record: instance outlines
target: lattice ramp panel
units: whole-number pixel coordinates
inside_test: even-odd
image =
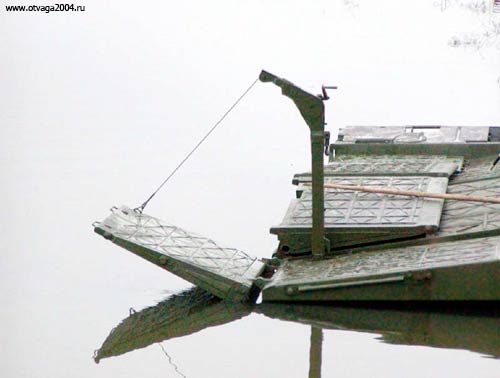
[[[454,175],[450,178],[450,185],[458,184],[458,183],[475,181],[496,178],[500,177],[500,164],[493,165],[498,155],[493,155],[482,159],[472,160],[465,160],[464,163],[463,169],[461,172]]]
[[[246,253],[235,248],[223,247],[211,239],[195,234],[151,216],[139,213],[126,207],[112,208],[112,214],[96,227],[96,231],[119,245],[184,278],[188,279],[192,278],[192,282],[210,291],[212,287],[220,286],[222,291],[231,290],[231,286],[240,286],[239,290],[249,290],[254,280],[262,271],[264,264]],[[221,296],[219,290],[215,295]]]
[[[496,204],[468,202],[466,201],[446,201],[443,211],[439,236],[447,236],[466,233],[500,230],[500,205]],[[448,192],[454,194],[461,194],[470,196],[497,197],[500,190],[500,178],[491,179],[462,183],[448,186]]]
[[[350,255],[343,255],[320,261],[310,259],[296,260],[287,260],[280,268],[273,281],[272,286],[276,286],[311,282],[318,283],[322,282],[384,275],[392,273],[402,273],[414,271],[483,263],[500,262],[500,237],[495,237],[451,242],[430,245],[410,247],[370,252],[363,252]]]
[[[324,174],[335,176],[432,176],[449,177],[457,170],[461,169],[463,162],[463,158],[450,158],[438,155],[422,156],[417,155],[413,156],[405,155],[379,155],[375,156],[355,155],[340,155],[324,167]],[[295,176],[295,182],[311,181],[311,173],[303,173]]]
[[[392,225],[403,226],[425,224],[438,226],[442,202],[413,197],[330,189],[326,188],[325,193],[325,227],[332,227],[352,225],[353,227],[367,225]],[[447,179],[424,177],[367,177],[331,178],[325,178],[325,183],[359,186],[390,188],[404,190],[427,191],[432,187],[432,192],[445,192]],[[312,220],[312,196],[310,187],[302,187],[303,192],[300,198],[293,201],[285,218],[280,227],[306,226],[310,227]]]

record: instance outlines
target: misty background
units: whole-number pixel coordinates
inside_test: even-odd
[[[1,377],[154,377],[174,375],[160,349],[155,346],[95,365],[90,356],[131,307],[145,307],[190,284],[117,247],[94,234],[90,223],[108,216],[111,205],[139,206],[264,69],[287,79],[313,93],[319,93],[322,84],[339,86],[326,104],[327,129],[334,133],[346,125],[405,125],[500,126],[500,47],[495,29],[500,15],[474,10],[452,1],[244,1],[109,1],[81,0],[86,12],[20,13],[6,12],[4,5],[33,4],[22,0],[3,0],[0,9],[0,184],[2,244],[0,271]],[[271,84],[258,83],[151,203],[144,212],[260,257],[269,257],[278,243],[268,228],[279,224],[293,195],[292,174],[309,170],[309,131],[292,102]],[[309,328],[252,315],[243,320],[166,343],[167,348],[189,377],[227,376],[254,377],[259,370],[266,376],[303,377],[307,375]],[[333,331],[325,333],[324,370],[335,376],[401,377],[421,377],[431,370],[435,376],[494,377],[499,363],[468,352],[379,344],[373,335]]]

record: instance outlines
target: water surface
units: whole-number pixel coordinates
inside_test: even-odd
[[[280,328],[284,323],[287,331],[295,325],[300,325],[301,333],[308,327],[309,337],[301,334],[292,342],[279,348],[280,352],[267,356],[281,366],[280,376],[303,376],[314,377],[329,376],[341,367],[342,363],[331,365],[336,356],[331,354],[331,347],[349,348],[358,346],[359,354],[354,367],[353,371],[362,368],[365,362],[358,359],[373,341],[392,345],[389,350],[379,343],[378,357],[390,359],[403,346],[411,347],[410,354],[416,357],[424,350],[437,356],[450,351],[457,357],[467,351],[477,358],[500,359],[500,321],[498,303],[473,303],[420,305],[416,304],[361,303],[320,305],[265,303],[254,305],[227,302],[219,299],[201,289],[194,287],[188,290],[175,294],[157,304],[138,311],[131,308],[128,316],[114,328],[94,356],[97,363],[110,358],[117,358],[156,344],[164,354],[173,372],[184,377],[192,367],[188,365],[181,369],[168,350],[183,338],[187,338],[197,333],[201,334],[213,327],[214,338],[227,325],[240,322],[244,318],[250,320],[249,327],[256,323],[255,330],[259,330],[255,315],[259,314],[270,320],[279,320],[281,324],[272,321],[264,322],[264,326]],[[232,358],[233,367],[242,367],[249,360],[278,341],[269,328],[266,334],[255,335],[260,339],[254,346],[254,350]],[[225,364],[227,355],[221,354],[213,360],[213,367],[204,373],[216,375],[219,368]],[[199,351],[191,357],[202,362],[209,355],[221,347],[219,339],[209,352]],[[249,340],[237,340],[233,338],[226,341],[236,350],[240,350],[240,344],[246,344]],[[301,350],[301,364],[297,365],[297,360],[290,358],[297,350]],[[391,375],[391,370],[399,364],[395,361],[387,366],[385,373]],[[437,370],[426,374],[432,376],[439,374]],[[370,361],[375,367],[377,362]],[[245,374],[246,370],[238,374]]]

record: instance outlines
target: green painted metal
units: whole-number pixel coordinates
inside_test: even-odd
[[[490,127],[437,126],[349,126],[339,130],[338,141],[344,143],[364,143],[373,144],[377,143],[400,144],[412,144],[453,143],[462,143],[485,142],[489,141]]]
[[[490,155],[498,155],[500,151],[500,144],[498,139],[499,127],[455,127],[433,126],[404,126],[400,127],[366,126],[353,126],[340,129],[337,142],[330,145],[330,162],[340,155],[364,155],[368,156],[387,155],[446,155],[452,157],[464,157],[468,159],[477,159]]]
[[[357,176],[391,176],[395,177],[410,176],[449,177],[462,170],[464,159],[459,157],[450,157],[439,155],[430,156],[400,155],[377,155],[373,156],[361,155],[340,155],[323,167],[325,178],[332,177]],[[295,174],[292,183],[295,185],[311,181],[311,172]]]
[[[475,234],[484,235],[494,235],[500,233],[500,205],[496,204],[481,204],[469,202],[455,201],[446,201],[442,213],[440,232],[434,237],[451,239],[458,238],[463,238],[464,236],[476,237]],[[492,178],[485,179],[477,179],[473,181],[469,180],[462,182],[458,181],[448,187],[448,193],[474,196],[493,197],[498,197],[500,193],[500,177]]]
[[[254,286],[254,282],[265,269],[265,263],[237,249],[222,246],[210,239],[182,229],[156,218],[143,213],[139,213],[125,206],[119,208],[113,208],[111,214],[102,222],[95,225],[95,232],[119,246],[188,281],[210,292],[217,297],[226,299],[230,301],[253,301],[259,290]]]
[[[311,141],[311,173],[295,175],[297,198],[293,200],[282,223],[270,231],[277,234],[280,242],[276,255],[277,259],[262,261],[234,248],[221,247],[210,239],[186,231],[145,214],[141,214],[126,207],[114,208],[112,214],[94,228],[96,232],[112,242],[228,301],[253,301],[261,288],[264,301],[380,301],[500,300],[500,205],[422,198],[342,190],[324,189],[324,182],[340,184],[493,197],[500,196],[500,164],[496,165],[500,151],[500,128],[433,127],[365,128],[341,129],[338,141],[330,146],[330,161],[324,172],[323,151],[325,138],[323,97],[315,96],[272,74],[262,70],[259,80],[273,83],[281,88],[283,94],[293,100],[310,129]]]
[[[323,332],[322,328],[313,326],[311,328],[310,344],[309,361],[309,371],[308,378],[321,378],[322,354],[323,336]]]
[[[324,236],[324,175],[323,171],[324,161],[323,155],[325,139],[324,105],[321,97],[313,95],[301,89],[292,83],[263,70],[260,75],[259,79],[263,82],[271,82],[278,86],[282,89],[282,94],[293,100],[310,130],[311,148],[312,182],[312,220],[311,243],[312,254],[316,258],[322,258],[325,252],[329,247]]]
[[[288,252],[278,255],[302,257],[285,259],[275,276],[263,289],[263,301],[310,302],[333,301],[380,301],[500,300],[500,244],[500,205],[449,200],[441,201],[439,211],[434,213],[424,206],[413,206],[414,212],[401,212],[417,198],[406,198],[397,204],[397,196],[380,195],[362,199],[367,203],[361,204],[354,200],[354,193],[327,190],[325,194],[325,236],[331,239],[339,254],[319,261],[307,257],[308,251],[307,239],[312,227],[310,221],[310,189],[302,184],[311,181],[311,173],[295,175],[293,183],[297,185],[297,198],[293,200],[281,225],[270,230],[280,239],[280,248],[286,246]],[[438,127],[422,128],[386,128],[372,127],[340,130],[339,141],[330,148],[330,162],[325,168],[325,182],[342,183],[352,185],[382,187],[392,180],[400,180],[401,189],[409,189],[408,184],[419,180],[444,180],[437,192],[488,197],[500,196],[500,164],[496,164],[500,151],[497,128]],[[383,221],[386,208],[390,215],[397,215],[391,225]],[[420,226],[410,222],[417,218]],[[436,181],[431,191],[436,192]],[[388,206],[387,200],[395,202]]]
[[[500,237],[493,237],[420,246],[407,247],[342,255],[319,261],[308,259],[293,259],[285,260],[271,282],[263,288],[263,301],[272,301],[393,300],[397,301],[420,300],[500,300]]]
[[[444,200],[408,197],[351,191],[328,189],[325,192],[325,235],[334,247],[332,252],[335,253],[339,248],[354,247],[362,244],[421,236],[434,233],[438,231]],[[279,226],[271,228],[271,233],[278,235],[280,252],[286,255],[306,254],[310,251],[308,241],[313,228],[311,224],[311,194],[309,186],[299,186],[297,198],[292,200],[283,220]],[[434,193],[446,193],[448,179],[444,177],[429,177],[419,175],[415,176],[326,176],[325,182],[335,184],[384,187],[396,189],[424,191]]]
[[[334,156],[345,155],[400,155],[404,154],[411,155],[445,155],[453,157],[463,157],[467,159],[476,158],[493,155],[498,155],[500,152],[500,143],[496,142],[491,142],[487,143],[451,143],[407,144],[397,144],[375,143],[371,144],[355,143],[335,143],[331,144],[329,149],[330,153],[330,159],[333,160]]]
[[[451,177],[450,181],[450,185],[487,180],[491,179],[500,178],[500,164],[493,165],[499,155],[493,155],[481,156],[480,158],[468,159],[464,161],[464,165],[462,170]]]

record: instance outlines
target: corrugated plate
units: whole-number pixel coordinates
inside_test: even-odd
[[[123,205],[120,209],[113,207],[111,215],[95,227],[96,232],[116,244],[181,277],[208,291],[217,297],[238,301],[244,301],[249,298],[254,280],[258,277],[264,268],[264,264],[255,257],[249,255],[237,249],[221,246],[210,239],[184,230],[179,227],[167,223],[157,218],[145,214],[141,214]]]
[[[500,177],[500,164],[493,165],[499,155],[489,155],[491,156],[484,157],[480,159],[468,159],[464,161],[463,169],[461,172],[457,173],[451,177],[449,185],[453,185],[466,182],[483,180],[487,179],[496,178]]]
[[[434,232],[439,226],[443,204],[443,200],[350,191],[327,189],[325,193],[325,233],[332,243],[332,247],[348,246],[377,241],[420,235]],[[300,186],[300,198],[292,200],[284,219],[280,225],[271,229],[272,233],[277,234],[280,242],[288,247],[291,253],[300,253],[310,251],[310,239],[312,223],[312,203],[311,188],[307,186]],[[425,191],[435,193],[446,193],[448,179],[439,177],[393,177],[382,176],[378,177],[325,177],[325,183],[359,186],[391,188],[405,190]]]
[[[345,155],[337,157],[323,168],[325,176],[420,176],[449,177],[457,171],[461,170],[463,163],[463,158],[457,157],[450,158],[446,156],[435,155],[429,156],[393,155],[379,155],[375,156],[357,155]],[[308,172],[295,175],[294,179],[294,183],[306,182],[311,181],[311,174]]]
[[[438,237],[453,237],[465,234],[474,233],[500,233],[500,205],[496,204],[459,201],[446,201],[442,214],[440,231]],[[457,183],[448,187],[448,192],[452,194],[459,194],[471,196],[479,196],[496,198],[500,192],[500,178],[488,179],[461,183]]]
[[[350,143],[376,142],[389,143],[448,143],[487,142],[489,134],[489,127],[464,127],[442,126],[400,126],[396,127],[390,126],[350,126],[340,129],[338,141]]]
[[[500,237],[485,238],[393,249],[336,256],[325,260],[303,259],[289,259],[284,262],[269,284],[263,290],[264,299],[275,300],[301,300],[301,293],[318,293],[318,299],[353,299],[347,291],[356,286],[356,295],[358,299],[495,299],[500,299],[500,287],[498,283],[500,278]],[[434,278],[434,273],[437,269],[460,276],[460,271],[472,274],[451,280]],[[416,290],[406,290],[403,281],[415,279],[422,279],[422,284],[416,283]],[[401,292],[387,288],[378,293],[375,287],[379,285],[401,285]],[[483,276],[472,273],[477,270],[479,272],[483,268],[489,272]],[[429,286],[422,285],[424,281],[430,282]],[[336,297],[339,290],[343,291],[340,297]],[[429,294],[428,298],[420,297]]]

